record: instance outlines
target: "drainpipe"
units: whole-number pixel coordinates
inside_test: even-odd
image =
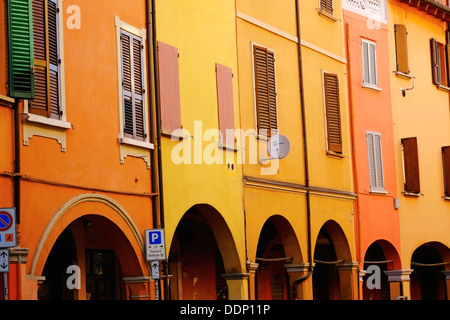
[[[301,38],[300,13],[299,0],[295,0],[297,24],[298,46],[299,79],[300,89],[301,108],[302,120],[302,128],[304,151],[304,166],[305,176],[306,198],[307,229],[308,251],[309,270],[306,275],[295,280],[294,281],[292,287],[293,292],[293,296],[294,300],[296,296],[296,288],[298,284],[304,281],[309,278],[312,274],[313,270],[313,263],[311,237],[311,219],[310,196],[310,186],[309,167],[308,156],[307,139],[306,118],[306,114],[304,97],[302,57]]]
[[[21,164],[20,149],[20,132],[19,128],[20,124],[20,119],[19,100],[15,98],[13,115],[14,117],[14,155],[13,176],[14,206],[16,210],[16,220],[17,226],[20,222],[20,218],[21,188],[21,169],[20,162]],[[22,301],[22,285],[21,262],[20,253],[18,257],[17,268],[17,299]],[[16,245],[20,246],[20,242],[18,240]],[[3,279],[6,280],[6,277]]]
[[[148,74],[150,93],[149,97],[150,105],[150,117],[151,127],[150,134],[151,140],[154,145],[151,156],[152,177],[152,192],[158,195],[152,198],[153,218],[154,225],[163,229],[165,224],[164,219],[163,186],[162,173],[161,140],[161,120],[160,109],[158,67],[157,52],[155,6],[155,0],[146,0],[146,20],[147,42],[147,56],[149,63]],[[168,275],[168,268],[167,261],[162,261],[163,269],[164,300],[167,300],[169,296]],[[158,295],[161,296],[161,291]]]

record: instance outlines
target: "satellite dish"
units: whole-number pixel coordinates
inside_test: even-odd
[[[290,150],[290,142],[289,140],[286,136],[278,134],[273,136],[269,139],[269,140],[267,144],[267,151],[271,158],[267,158],[263,159],[261,156],[260,161],[261,163],[266,160],[278,159],[282,159],[284,158],[289,154]]]

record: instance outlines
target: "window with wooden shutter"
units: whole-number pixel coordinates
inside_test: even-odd
[[[34,58],[35,96],[29,106],[29,112],[51,118],[60,119],[62,113],[61,109],[60,86],[60,68],[58,22],[58,9],[56,0],[32,0],[33,12],[33,36]]]
[[[255,85],[256,105],[257,129],[259,134],[270,136],[278,130],[277,121],[276,86],[275,83],[275,64],[274,53],[266,48],[258,46],[253,46],[254,62],[254,73]]]
[[[333,14],[333,0],[320,0],[320,9],[327,12],[327,13],[332,14]]]
[[[361,39],[362,49],[362,56],[363,78],[363,86],[376,87],[377,85],[377,77],[376,54],[376,43],[365,39]]]
[[[342,153],[342,143],[341,122],[340,107],[339,84],[338,77],[336,74],[324,73],[324,86],[325,104],[326,116],[327,136],[328,150],[333,152]]]
[[[124,136],[133,139],[145,141],[146,137],[144,102],[143,71],[143,62],[142,39],[121,29],[120,37],[121,41],[122,69],[122,87],[124,132]]]
[[[443,147],[442,148],[442,156],[443,168],[444,188],[444,193],[446,197],[450,197],[450,146],[445,146]]]
[[[170,132],[181,128],[180,101],[179,74],[178,60],[179,56],[177,48],[161,42],[158,42],[158,61],[159,83],[160,104],[161,112],[161,127],[163,131]]]
[[[449,45],[440,43],[436,39],[432,38],[430,41],[431,52],[432,76],[433,84],[447,87],[449,86],[448,69],[448,57]]]
[[[367,131],[366,134],[367,143],[368,159],[369,177],[370,187],[370,191],[384,191],[384,186],[383,163],[382,158],[381,137],[380,133]]]
[[[34,98],[34,78],[33,71],[34,63],[32,42],[33,44],[32,19],[32,4],[31,0],[6,0],[7,7],[8,37],[8,48],[9,96],[17,98],[30,99]]]
[[[218,107],[219,129],[221,133],[221,143],[225,146],[234,148],[234,115],[233,92],[233,88],[232,77],[233,79],[232,69],[217,63],[216,64],[216,73],[217,95]],[[228,134],[226,133],[228,128]]]
[[[402,146],[403,150],[404,178],[404,191],[408,193],[420,193],[420,185],[419,168],[418,151],[417,138],[415,137],[401,139]]]
[[[394,28],[395,32],[396,55],[397,71],[406,74],[410,74],[409,65],[408,53],[407,44],[407,34],[406,27],[403,25],[395,24]]]

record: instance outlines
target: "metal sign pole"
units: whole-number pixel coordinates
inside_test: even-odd
[[[7,273],[3,273],[3,277],[4,291],[4,300],[8,300],[8,294],[7,277]]]

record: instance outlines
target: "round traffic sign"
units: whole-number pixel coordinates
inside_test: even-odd
[[[4,211],[0,211],[0,231],[5,231],[9,229],[13,224],[13,219],[11,215],[8,212]]]

